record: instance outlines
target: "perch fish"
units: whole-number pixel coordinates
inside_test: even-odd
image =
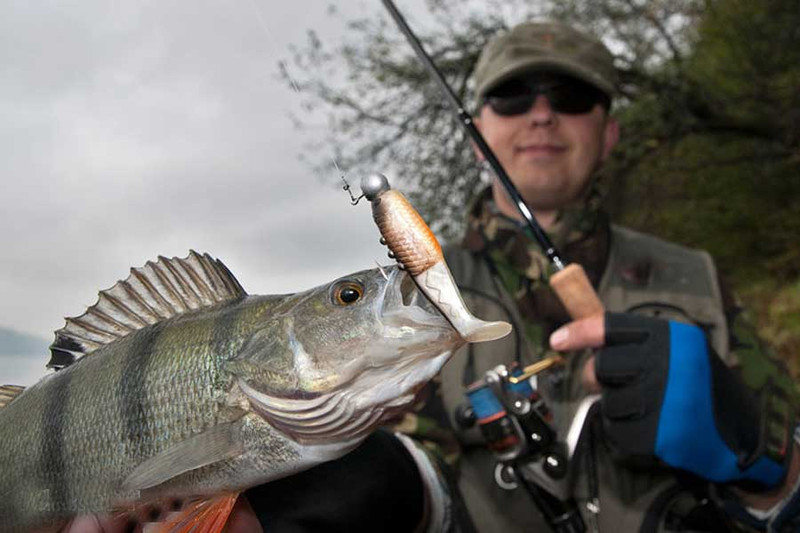
[[[208,254],[191,253],[185,258],[163,258],[132,270],[129,278],[100,293],[98,302],[79,317],[70,318],[56,334],[50,366],[60,369],[26,389],[7,386],[0,389],[0,469],[5,477],[0,487],[0,532],[27,531],[65,522],[74,515],[104,513],[164,497],[207,498],[221,494],[236,494],[249,487],[292,474],[348,453],[382,422],[408,408],[418,390],[439,371],[453,351],[466,342],[432,303],[420,292],[410,275],[398,268],[358,272],[309,291],[287,295],[249,296],[225,266]]]

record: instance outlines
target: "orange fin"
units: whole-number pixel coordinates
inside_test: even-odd
[[[190,501],[177,513],[170,517],[164,522],[159,524],[153,530],[159,533],[221,533],[226,525],[240,493],[226,493],[206,499]]]

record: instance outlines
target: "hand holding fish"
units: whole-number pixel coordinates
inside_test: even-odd
[[[256,533],[263,530],[272,532],[314,530],[327,531],[362,531],[366,523],[374,531],[414,531],[424,518],[425,498],[426,491],[416,463],[399,439],[384,431],[378,431],[369,436],[357,449],[341,458],[323,464],[301,473],[252,488],[239,497],[225,526],[225,533]],[[144,532],[161,531],[168,523],[158,522],[168,515],[175,503],[168,501],[161,506],[151,505],[115,518],[87,516],[77,518],[58,533],[127,533],[140,526]]]
[[[294,531],[418,531],[425,514],[426,489],[417,464],[403,442],[396,435],[380,430],[371,435],[355,450],[345,456],[296,475],[250,489],[246,494],[265,531],[271,532]]]

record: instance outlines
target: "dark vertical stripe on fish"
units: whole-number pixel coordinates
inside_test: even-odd
[[[150,409],[146,384],[149,369],[159,337],[163,329],[163,321],[131,334],[131,345],[128,352],[118,386],[120,405],[120,412],[123,418],[123,437],[129,456],[137,458],[149,457],[153,451],[154,443],[149,439],[142,438],[148,429],[148,413]]]
[[[65,512],[69,507],[70,498],[67,475],[67,466],[65,458],[67,454],[65,432],[69,416],[68,400],[69,396],[69,389],[72,373],[62,369],[53,379],[52,384],[48,393],[41,420],[42,446],[40,452],[40,471],[43,477],[42,486],[46,488],[49,496],[49,502],[41,502],[55,512]]]
[[[240,336],[235,335],[238,322],[242,314],[243,306],[230,306],[222,311],[214,322],[211,340],[211,348],[214,354],[215,363],[219,364],[221,360],[230,358],[233,354],[226,354],[225,352],[230,349],[233,344],[233,340]],[[216,378],[219,373],[215,371],[215,375],[212,379]],[[237,339],[241,343],[245,339]]]

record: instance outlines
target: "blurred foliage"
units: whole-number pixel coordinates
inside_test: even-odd
[[[606,171],[609,179],[609,208],[621,223],[692,246],[709,250],[717,260],[720,271],[727,277],[752,312],[760,333],[790,364],[795,376],[800,376],[800,247],[797,240],[800,229],[800,11],[795,0],[751,2],[740,0],[707,1],[702,17],[698,19],[692,51],[680,61],[657,66],[655,76],[665,76],[665,93],[653,92],[631,100],[619,113],[624,135],[616,155]]]
[[[497,31],[528,19],[561,19],[601,36],[614,52],[622,81],[614,112],[622,124],[622,141],[600,177],[607,190],[607,205],[617,222],[688,245],[707,249],[717,258],[719,268],[758,316],[760,331],[782,354],[798,358],[794,368],[800,369],[800,212],[800,13],[796,0],[572,0],[529,2],[523,0],[487,1],[427,0],[424,20],[409,20],[449,83],[467,105],[473,100],[469,75],[483,45]],[[394,182],[405,190],[440,237],[455,238],[462,228],[464,207],[481,184],[480,171],[470,146],[449,107],[405,40],[385,15],[350,22],[350,41],[333,49],[310,32],[307,44],[295,50],[293,71],[301,74],[297,82],[309,108],[320,111],[331,120],[324,150],[311,150],[311,163],[319,169],[330,168],[330,146],[345,173],[358,175],[378,168],[396,175]]]
[[[740,290],[741,295],[750,305],[750,314],[760,335],[764,339],[787,361],[790,371],[795,378],[800,377],[800,322],[800,280],[793,283],[783,283],[772,280],[761,280],[742,286]]]
[[[800,155],[799,149],[800,107],[800,13],[795,0],[772,0],[768,2],[749,2],[742,0],[710,0],[697,27],[692,53],[679,62],[658,69],[659,75],[671,75],[670,90],[666,98],[656,93],[633,101],[620,112],[624,140],[608,172],[617,182],[609,199],[617,218],[628,224],[694,246],[709,249],[719,261],[721,270],[738,284],[763,276],[791,282],[800,276],[800,249],[795,243],[800,227]]]

